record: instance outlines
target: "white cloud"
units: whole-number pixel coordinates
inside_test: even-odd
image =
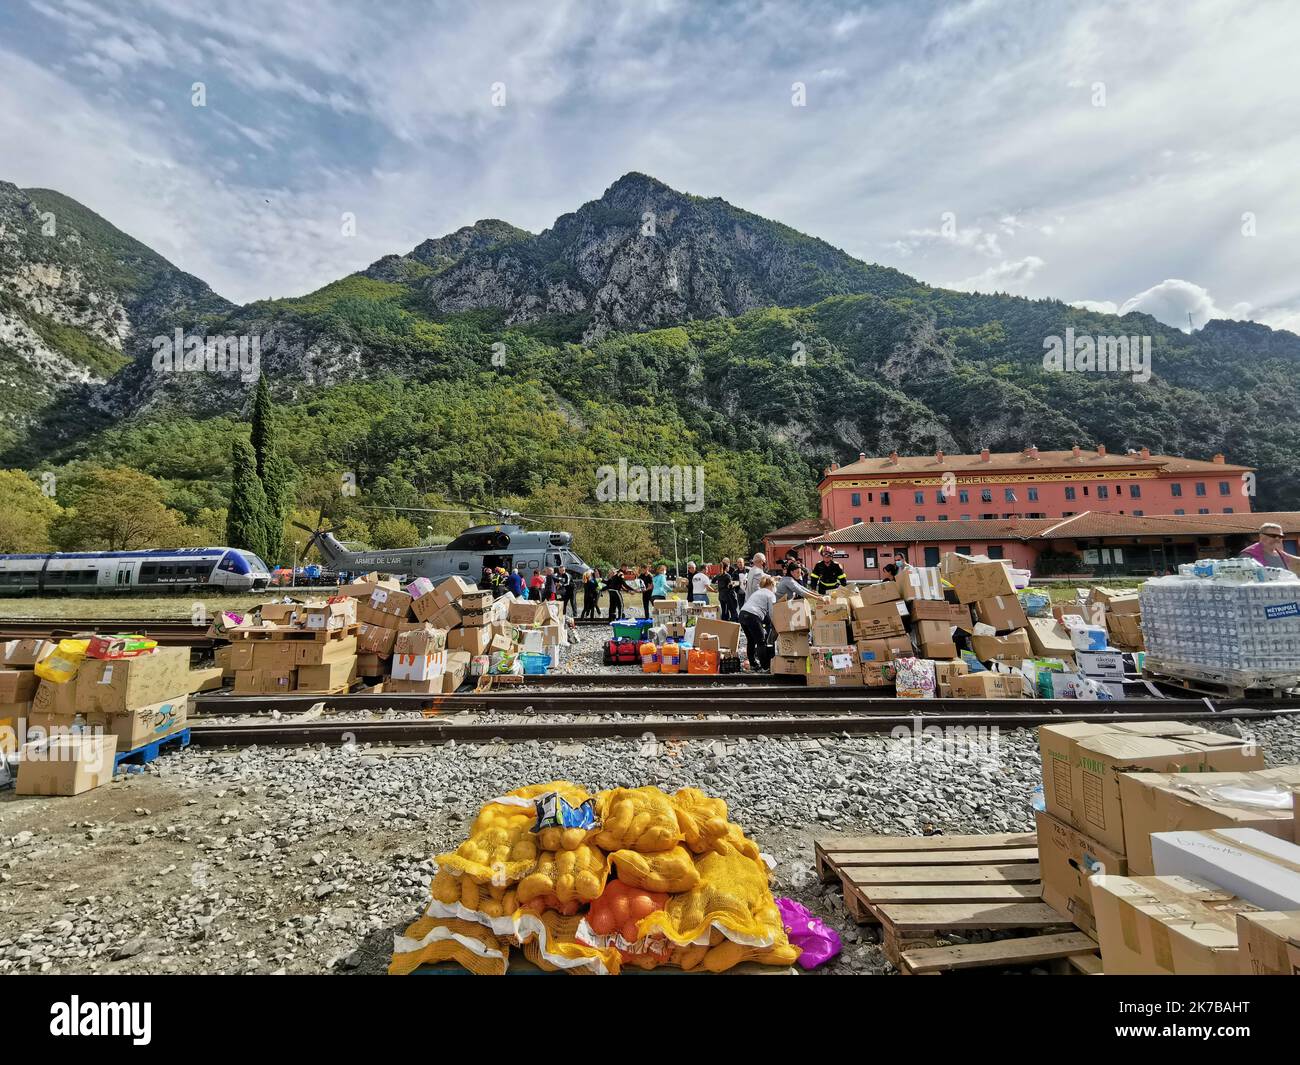
[[[988,293],[1001,292],[1016,294],[1022,293],[1025,287],[1039,272],[1045,264],[1041,258],[1031,255],[1019,260],[1004,261],[977,274],[959,281],[947,283],[943,286],[957,290]]]

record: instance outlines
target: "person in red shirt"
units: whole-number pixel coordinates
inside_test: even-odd
[[[534,568],[529,582],[530,600],[541,602],[545,585],[545,581],[539,571]]]

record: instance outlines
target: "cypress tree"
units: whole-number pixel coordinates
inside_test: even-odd
[[[272,564],[278,561],[282,548],[284,523],[288,514],[292,487],[292,466],[278,454],[273,421],[273,407],[269,389],[264,375],[259,375],[253,406],[250,437],[256,472],[264,498],[263,515],[265,552],[261,556]]]
[[[267,503],[261,480],[257,474],[255,455],[250,443],[237,436],[232,443],[232,483],[226,535],[230,546],[250,551],[267,561]]]

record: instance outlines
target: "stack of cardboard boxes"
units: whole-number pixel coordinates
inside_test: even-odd
[[[37,684],[26,723],[26,743],[21,750],[17,786],[18,794],[74,795],[111,779],[115,754],[138,749],[183,730],[187,724],[189,697],[194,692],[221,683],[217,669],[191,669],[189,647],[158,647],[148,653],[122,658],[82,658],[73,678],[60,683],[42,678]]]
[[[1296,848],[1295,811],[1281,800],[1300,785],[1300,765],[1265,769],[1262,753],[1248,741],[1172,721],[1129,724],[1071,723],[1040,727],[1045,809],[1036,814],[1044,901],[1100,943],[1105,973],[1218,973],[1272,971],[1295,942],[1295,915],[1261,916],[1259,911],[1300,909],[1300,848]]]
[[[37,639],[22,639],[0,643],[0,756],[17,751],[19,735],[24,723],[30,718],[33,700],[40,682],[34,671],[35,665],[54,650],[54,642]]]
[[[1141,624],[1140,598],[1137,591],[1124,592],[1098,586],[1091,589],[1085,602],[1088,609],[1087,617],[1096,624],[1104,624],[1108,634],[1110,644],[1123,651],[1144,651],[1145,645]]]
[[[342,596],[326,601],[303,603],[263,603],[257,619],[245,618],[240,624],[227,626],[222,633],[231,645],[217,657],[224,673],[232,674],[235,694],[333,693],[346,690],[356,680],[358,644],[357,601]]]

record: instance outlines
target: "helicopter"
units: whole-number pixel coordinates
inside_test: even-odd
[[[521,565],[527,570],[561,566],[580,574],[589,567],[571,548],[572,534],[566,531],[546,531],[525,528],[520,522],[534,519],[509,510],[487,511],[497,523],[469,526],[445,545],[383,550],[353,550],[336,538],[334,528],[325,529],[321,520],[315,530],[295,521],[294,526],[311,534],[303,554],[315,546],[328,567],[336,572],[361,573],[377,571],[401,575],[408,579],[427,577],[435,583],[453,575],[477,582],[485,568],[502,567],[509,571]],[[472,511],[453,511],[436,508],[384,508],[376,509],[442,513],[484,513],[477,508]]]

